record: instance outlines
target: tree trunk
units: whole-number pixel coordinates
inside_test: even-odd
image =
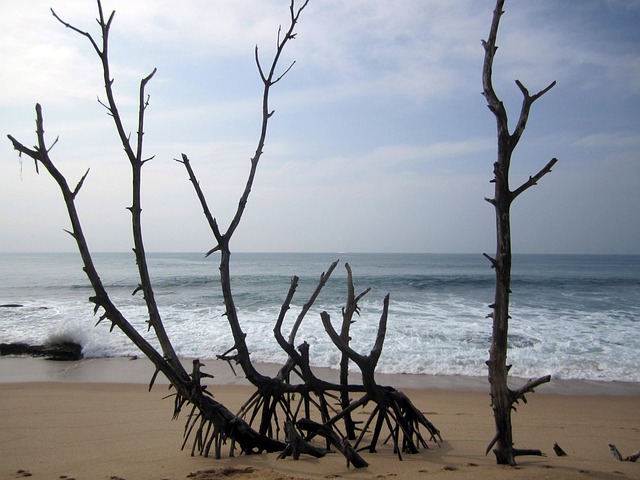
[[[513,440],[511,420],[511,401],[507,385],[508,370],[507,361],[509,314],[509,304],[511,265],[510,206],[509,196],[508,171],[509,158],[502,151],[502,155],[495,169],[500,169],[502,165],[507,164],[506,171],[501,171],[496,175],[495,188],[496,212],[497,247],[496,262],[494,266],[496,279],[493,315],[493,328],[490,358],[488,362],[492,404],[498,441],[494,451],[499,464],[515,465],[513,454]]]
[[[368,290],[358,296],[354,295],[351,271],[347,264],[349,287],[347,304],[343,312],[343,331],[340,337],[333,329],[326,313],[327,328],[345,360],[340,384],[333,384],[317,378],[310,369],[309,346],[306,342],[295,349],[294,340],[299,325],[327,280],[336,263],[321,278],[316,290],[304,307],[286,342],[281,331],[282,323],[297,284],[295,276],[274,331],[277,340],[290,357],[276,377],[264,376],[254,368],[233,297],[230,267],[231,256],[230,241],[242,218],[265,144],[268,123],[274,112],[269,107],[269,91],[289,70],[278,76],[275,71],[286,43],[295,37],[294,28],[308,0],[296,9],[294,0],[290,0],[290,23],[287,31],[279,30],[277,48],[269,69],[263,69],[256,52],[257,67],[264,85],[260,134],[246,183],[235,214],[226,231],[221,231],[211,213],[186,155],[181,160],[188,172],[217,243],[209,253],[220,252],[220,281],[228,320],[235,343],[221,358],[239,363],[247,379],[256,386],[256,392],[242,409],[251,419],[233,413],[216,401],[201,380],[209,375],[201,371],[202,363],[194,359],[191,373],[187,372],[178,357],[166,331],[155,298],[146,258],[142,232],[142,166],[152,158],[143,159],[144,113],[149,104],[144,89],[156,70],[140,81],[137,130],[133,140],[128,134],[118,110],[112,87],[114,81],[110,73],[108,54],[108,38],[115,11],[108,18],[103,15],[101,1],[97,0],[102,39],[96,42],[92,35],[65,22],[52,11],[54,17],[66,27],[88,39],[101,60],[107,101],[102,104],[113,119],[117,133],[131,167],[132,177],[132,199],[130,207],[135,258],[140,280],[133,293],[142,292],[148,313],[148,325],[160,345],[159,349],[128,321],[111,299],[97,272],[82,228],[75,201],[89,172],[72,189],[49,155],[53,146],[45,142],[43,117],[40,105],[36,105],[37,146],[30,149],[9,135],[15,149],[35,160],[36,172],[41,164],[60,187],[71,223],[69,233],[74,239],[81,256],[84,270],[95,294],[89,299],[99,317],[98,324],[107,319],[112,330],[118,327],[156,367],[149,389],[161,371],[174,389],[174,419],[188,406],[183,448],[189,439],[193,440],[192,453],[208,456],[212,447],[216,458],[220,458],[222,447],[228,440],[231,457],[238,446],[245,453],[281,451],[287,446],[276,437],[284,424],[294,444],[290,447],[296,456],[301,452],[301,439],[293,429],[305,426],[310,433],[323,436],[345,454],[348,462],[359,468],[366,465],[335,425],[342,419],[349,438],[354,438],[357,425],[350,419],[351,412],[370,401],[376,402],[376,407],[355,445],[361,442],[369,424],[375,419],[375,428],[369,449],[373,451],[383,428],[387,428],[399,457],[401,452],[417,453],[419,445],[428,447],[420,432],[421,425],[427,429],[437,444],[440,433],[404,395],[391,388],[376,385],[374,371],[382,350],[385,335],[389,301],[386,296],[375,345],[368,356],[359,355],[349,347],[349,327],[358,308],[357,303]],[[349,360],[360,366],[363,380],[362,385],[349,384],[346,367]],[[307,418],[312,417],[311,405],[318,409],[323,425],[297,422],[302,407]],[[292,384],[288,376],[293,372],[301,376],[303,383]],[[251,425],[254,419],[260,423],[257,432]],[[295,407],[293,399],[297,392],[299,400]],[[351,394],[363,394],[354,400]]]
[[[512,253],[511,248],[510,213],[511,204],[518,195],[533,185],[550,170],[557,160],[553,159],[536,175],[512,192],[509,183],[509,173],[512,155],[526,126],[532,103],[554,86],[555,82],[532,97],[526,88],[516,79],[517,85],[524,97],[518,121],[513,133],[509,132],[507,111],[495,93],[492,83],[493,60],[497,49],[496,42],[499,23],[503,12],[504,0],[497,0],[488,40],[483,42],[485,53],[483,68],[483,93],[496,119],[498,143],[497,160],[494,164],[494,198],[486,200],[494,206],[496,217],[496,254],[494,258],[486,255],[495,270],[495,288],[494,303],[490,306],[493,311],[489,316],[493,318],[493,328],[489,359],[487,363],[492,405],[496,429],[496,435],[487,449],[487,453],[495,445],[494,453],[498,464],[516,465],[516,455],[541,455],[540,450],[518,450],[513,447],[513,434],[511,420],[512,405],[539,384],[551,380],[548,376],[530,382],[515,392],[508,388],[508,374],[511,367],[507,362],[510,294]]]

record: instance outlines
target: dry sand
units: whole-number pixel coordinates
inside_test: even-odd
[[[276,460],[276,454],[217,459],[190,456],[189,448],[181,451],[184,418],[171,422],[172,402],[165,398],[167,385],[158,385],[149,393],[141,382],[147,378],[147,361],[107,360],[87,361],[68,364],[29,359],[0,359],[0,479],[31,477],[38,479],[115,480],[205,479],[230,478],[239,480],[312,479],[501,479],[640,479],[640,463],[618,462],[610,454],[608,444],[615,443],[621,452],[628,455],[640,449],[640,390],[638,385],[569,383],[559,382],[539,389],[514,416],[516,446],[522,448],[540,448],[549,455],[545,457],[519,457],[519,467],[496,466],[492,453],[485,456],[484,451],[494,432],[485,379],[450,379],[401,376],[384,378],[387,384],[398,385],[442,432],[444,442],[441,447],[434,446],[416,455],[406,455],[401,463],[386,446],[376,454],[362,453],[371,466],[365,469],[348,469],[342,455],[333,454],[321,459],[309,458]],[[253,389],[215,366],[216,372],[213,391],[217,399],[233,410],[248,398]],[[565,457],[556,457],[552,447],[555,441],[569,454]],[[428,388],[415,388],[421,379]]]

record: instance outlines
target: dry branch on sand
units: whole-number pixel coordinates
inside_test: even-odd
[[[640,450],[635,453],[628,456],[623,456],[614,444],[609,444],[609,448],[612,455],[615,459],[619,461],[636,462],[640,457]]]

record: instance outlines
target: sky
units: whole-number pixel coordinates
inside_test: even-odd
[[[495,252],[495,212],[484,197],[492,197],[492,165],[496,158],[496,124],[482,94],[482,40],[487,38],[495,2],[491,0],[311,0],[297,27],[298,35],[283,54],[281,72],[294,60],[295,66],[271,92],[273,115],[263,156],[243,220],[231,243],[232,251],[283,252],[379,252],[490,253]],[[533,94],[556,80],[557,85],[533,105],[528,125],[511,163],[511,185],[514,190],[555,156],[559,160],[552,172],[518,198],[512,206],[513,251],[517,253],[640,254],[640,28],[640,0],[507,0],[499,32],[493,79],[497,95],[506,103],[512,128],[518,116],[522,96],[514,81],[518,78]],[[135,134],[139,79],[158,69],[146,90],[151,100],[146,112],[145,157],[156,156],[143,167],[143,226],[148,251],[206,251],[216,245],[183,166],[173,160],[187,153],[216,219],[225,229],[237,206],[259,135],[262,85],[253,59],[256,44],[265,65],[273,54],[279,25],[288,25],[289,0],[104,0],[103,9],[116,12],[110,37],[110,60],[115,92],[127,130]],[[75,251],[64,204],[54,181],[45,173],[36,174],[32,160],[15,152],[5,134],[11,134],[28,146],[35,145],[35,103],[42,103],[48,143],[60,137],[50,156],[73,185],[91,168],[76,201],[92,251],[130,251],[130,169],[110,118],[97,99],[105,100],[99,61],[87,39],[60,25],[48,10],[99,39],[96,3],[86,0],[30,0],[26,2],[4,2],[0,22],[0,180],[0,252]]]

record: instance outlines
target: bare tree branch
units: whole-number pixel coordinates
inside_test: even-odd
[[[529,188],[537,184],[538,181],[546,174],[551,172],[552,167],[556,164],[558,159],[554,158],[548,162],[546,166],[541,169],[537,174],[532,177],[529,177],[529,180],[523,184],[518,188],[512,192],[512,199],[514,199],[523,192]]]
[[[494,453],[499,464],[516,465],[515,457],[519,455],[532,454],[541,454],[540,450],[518,450],[513,447],[511,416],[514,403],[521,399],[525,401],[524,395],[541,383],[549,381],[550,377],[543,377],[535,382],[531,382],[515,393],[508,388],[508,373],[511,366],[506,364],[508,344],[508,326],[511,318],[509,312],[512,256],[510,210],[511,204],[516,197],[532,186],[550,170],[557,160],[553,159],[538,173],[513,192],[509,188],[509,172],[513,153],[526,127],[531,106],[534,102],[554,86],[555,81],[538,93],[532,96],[520,81],[515,81],[523,96],[523,100],[517,124],[513,134],[509,133],[507,112],[503,104],[497,96],[492,83],[493,63],[497,47],[496,43],[499,24],[504,11],[504,0],[496,0],[488,39],[483,45],[485,52],[482,75],[483,93],[496,120],[497,134],[497,160],[493,165],[494,198],[484,198],[494,206],[496,215],[496,253],[494,257],[485,254],[496,274],[494,300],[490,307],[493,311],[486,316],[492,319],[493,324],[491,345],[487,364],[496,434],[490,443],[487,452],[495,446]]]
[[[290,1],[290,25],[281,40],[278,33],[279,42],[267,74],[259,63],[257,47],[255,51],[256,62],[263,84],[262,107],[262,117],[259,137],[254,155],[251,159],[250,168],[242,195],[239,200],[236,211],[226,231],[220,231],[215,220],[210,214],[207,218],[218,244],[207,252],[207,256],[216,251],[221,252],[220,265],[220,280],[227,319],[232,331],[234,339],[234,345],[232,349],[237,351],[236,360],[240,363],[247,378],[256,385],[266,385],[271,383],[271,379],[259,373],[252,364],[246,342],[246,335],[241,328],[231,287],[231,279],[229,263],[231,254],[229,243],[239,224],[247,204],[255,178],[259,161],[262,155],[266,141],[268,124],[273,113],[269,108],[269,96],[276,70],[281,56],[289,40],[296,38],[293,33],[301,13],[308,4],[307,0],[296,10],[295,5],[295,0]],[[204,209],[206,204],[195,176],[192,171],[188,173]],[[189,171],[189,162],[183,159],[183,163]]]
[[[147,340],[142,337],[115,306],[111,301],[108,294],[101,281],[94,264],[79,218],[74,199],[86,175],[80,181],[75,190],[71,191],[63,174],[58,170],[49,156],[44,134],[42,107],[37,103],[36,108],[36,117],[38,145],[34,150],[26,147],[10,135],[8,136],[16,150],[29,156],[42,164],[59,186],[65,202],[71,223],[72,229],[67,231],[76,241],[84,265],[84,269],[96,295],[90,298],[95,307],[93,312],[97,313],[98,309],[102,308],[105,313],[100,318],[99,322],[107,317],[112,323],[112,328],[117,325],[148,358],[157,366],[163,364],[163,358]],[[170,372],[164,372],[171,381],[172,377]]]
[[[274,83],[275,72],[281,56],[289,40],[296,38],[293,34],[296,25],[302,12],[308,4],[309,0],[307,0],[296,10],[294,9],[295,1],[291,0],[290,6],[291,18],[289,27],[284,37],[279,43],[271,64],[268,75],[265,75],[258,61],[258,65],[260,73],[264,86],[263,91],[262,114],[262,119],[260,131],[260,135],[254,155],[251,160],[251,167],[245,187],[244,191],[239,201],[236,212],[224,236],[228,241],[232,236],[239,224],[248,200],[255,177],[258,163],[263,153],[267,132],[268,122],[273,113],[269,108],[269,96],[271,87]],[[281,75],[278,80],[283,77]]]
[[[154,68],[152,72],[146,77],[141,80],[139,94],[139,102],[138,125],[137,138],[136,159],[142,166],[143,162],[142,156],[144,129],[144,113],[149,104],[149,96],[145,97],[145,88],[148,83],[155,74],[158,68]]]
[[[554,81],[544,89],[533,96],[530,96],[528,91],[520,81],[516,79],[516,83],[523,95],[523,99],[519,119],[513,133],[510,137],[510,141],[511,149],[514,149],[523,133],[527,123],[531,107],[534,102],[553,87],[557,83]]]
[[[183,164],[187,170],[189,177],[189,179],[194,187],[199,200],[203,209],[204,214],[217,241],[220,242],[222,235],[217,224],[216,220],[213,216],[208,206],[204,193],[201,188],[194,171],[186,154],[182,153],[182,160],[174,159],[176,161]],[[214,252],[209,252],[207,255]]]
[[[528,393],[533,393],[535,388],[540,385],[550,382],[551,378],[550,374],[537,379],[528,381],[525,385],[516,390],[511,392],[513,402],[516,402],[521,399],[526,403],[525,395]]]
[[[79,192],[80,188],[81,189],[84,182],[89,173],[90,169],[88,168],[87,170],[80,180],[77,184],[73,192],[72,191],[72,196],[75,200],[75,198]]]
[[[321,276],[317,286],[310,298],[308,302],[305,303],[294,324],[290,332],[288,340],[290,344],[294,343],[297,332],[304,318],[314,303],[323,288],[338,264],[336,259]]]

